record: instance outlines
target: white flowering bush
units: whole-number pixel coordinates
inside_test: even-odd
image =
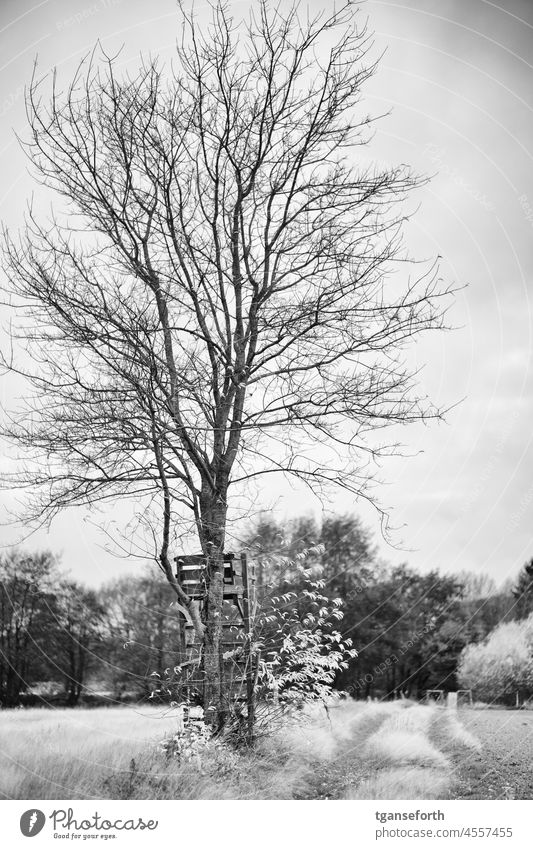
[[[528,619],[500,624],[483,642],[469,645],[463,650],[458,669],[458,678],[460,685],[473,690],[475,698],[490,702],[496,700],[513,701],[517,691],[523,699],[533,695],[533,614]]]

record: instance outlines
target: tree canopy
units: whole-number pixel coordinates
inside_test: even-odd
[[[22,450],[26,462],[14,480],[34,495],[26,515],[47,521],[66,506],[88,505],[116,498],[145,499],[142,515],[150,525],[161,568],[205,641],[206,677],[216,676],[222,597],[222,563],[229,504],[262,475],[278,473],[298,478],[317,492],[332,485],[366,498],[373,472],[368,462],[386,448],[369,435],[384,427],[439,415],[418,388],[405,348],[424,331],[442,327],[447,293],[434,266],[410,266],[402,240],[408,192],[419,182],[407,166],[361,165],[357,152],[370,141],[373,119],[362,109],[363,88],[376,67],[369,30],[350,2],[312,17],[296,5],[286,11],[260,0],[247,21],[235,22],[223,2],[213,4],[210,26],[202,27],[180,6],[182,33],[172,66],[163,68],[157,59],[143,59],[137,73],[123,74],[114,58],[94,52],[83,60],[67,87],[35,73],[26,97],[30,136],[25,146],[35,176],[55,197],[53,219],[48,222],[30,206],[25,233],[5,239],[7,276],[29,357],[5,358],[6,365],[29,383],[26,403],[3,429]],[[199,610],[174,577],[169,552],[185,516],[193,521],[207,564],[207,598]]]

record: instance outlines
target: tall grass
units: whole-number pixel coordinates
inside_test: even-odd
[[[102,781],[114,776],[128,773],[132,758],[139,758],[146,748],[175,728],[176,719],[172,712],[157,709],[126,707],[125,708],[67,709],[44,710],[40,709],[1,711],[0,719],[0,798],[40,799],[59,798],[70,799],[101,798]]]
[[[361,782],[357,790],[347,794],[347,798],[358,799],[406,799],[445,799],[450,785],[450,779],[448,774],[439,769],[426,769],[412,766],[389,769]]]
[[[7,710],[0,713],[0,798],[22,799],[291,799],[312,797],[316,790],[315,775],[328,776],[328,771],[359,776],[353,787],[338,786],[336,793],[349,798],[442,798],[449,785],[451,772],[448,760],[428,738],[436,709],[406,702],[368,703],[338,702],[326,710],[320,705],[312,705],[258,741],[256,749],[237,752],[219,743],[209,743],[197,760],[182,763],[166,755],[161,746],[163,738],[173,736],[177,727],[177,714],[165,709],[125,707],[67,710]],[[442,719],[440,727],[452,741],[473,745],[453,714],[437,710]]]
[[[408,733],[412,732],[417,733],[427,734],[429,728],[435,714],[436,708],[432,706],[413,705],[407,710],[394,710],[391,715],[384,724],[382,731],[387,732],[399,731]],[[391,703],[395,707],[403,703]]]
[[[356,740],[352,723],[368,731],[389,712],[379,706],[351,703],[327,711],[321,706],[310,706],[269,736],[259,741],[255,750],[237,754],[222,746],[210,746],[202,753],[199,766],[196,762],[180,764],[176,758],[167,758],[160,745],[163,738],[176,732],[177,719],[171,712],[126,707],[100,709],[3,711],[0,715],[0,796],[4,798],[44,799],[135,798],[173,799],[293,799],[308,794],[314,765],[334,760],[340,747]]]
[[[432,744],[423,732],[392,730],[385,732],[385,731],[372,735],[366,746],[366,753],[375,763],[379,767],[400,764],[411,764],[446,769],[450,765],[448,759]]]
[[[445,769],[449,766],[448,760],[429,740],[427,734],[433,718],[435,708],[427,706],[417,706],[404,710],[396,710],[368,740],[365,749],[367,756],[375,761],[377,766],[381,766],[401,764],[416,764]]]

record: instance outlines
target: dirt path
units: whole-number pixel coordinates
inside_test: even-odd
[[[348,720],[349,735],[340,742],[333,757],[314,763],[305,780],[305,790],[298,799],[330,799],[373,798],[376,792],[378,798],[438,798],[439,789],[447,784],[448,760],[430,741],[428,736],[434,711],[430,707],[389,703],[365,705],[357,715]],[[336,721],[343,716],[341,711]]]
[[[386,713],[374,712],[354,725],[349,739],[340,746],[336,757],[324,762],[315,764],[306,781],[306,791],[299,798],[314,799],[374,798],[373,793],[379,798],[503,799],[533,799],[533,712],[461,709],[457,711],[435,710],[424,738],[434,749],[433,762],[423,750],[416,725],[426,709],[410,707],[389,720]],[[385,740],[388,725],[392,722],[408,727],[416,735],[420,756],[406,751],[406,758],[397,756],[405,738],[394,738],[389,758],[380,762],[373,757],[367,743],[378,730],[377,740]]]
[[[297,797],[301,799],[344,799],[350,787],[357,786],[367,778],[372,776],[375,771],[374,765],[365,757],[364,746],[367,738],[378,730],[386,718],[386,712],[376,711],[367,716],[361,714],[360,720],[352,725],[349,739],[345,740],[339,748],[337,755],[331,760],[316,763],[306,779],[306,791]],[[334,723],[336,719],[336,710],[331,711]]]

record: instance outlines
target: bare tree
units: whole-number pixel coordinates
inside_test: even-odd
[[[261,0],[247,22],[235,24],[222,2],[213,6],[210,27],[203,29],[181,8],[183,31],[172,70],[144,60],[135,77],[118,73],[115,58],[93,54],[83,61],[66,91],[35,74],[26,97],[31,136],[26,148],[39,181],[66,200],[47,224],[30,206],[26,231],[17,240],[5,235],[9,286],[25,319],[22,330],[34,367],[28,370],[6,356],[7,366],[22,373],[35,390],[21,413],[10,422],[6,432],[38,466],[22,472],[22,483],[32,485],[32,516],[49,520],[62,508],[123,497],[149,498],[160,507],[157,559],[202,638],[206,704],[220,704],[219,647],[228,498],[262,474],[279,473],[295,476],[315,488],[332,484],[368,497],[369,457],[380,451],[367,436],[379,428],[438,414],[417,392],[414,371],[405,363],[404,346],[423,331],[443,325],[442,289],[434,268],[406,281],[397,272],[405,258],[402,240],[406,193],[418,182],[408,168],[357,167],[357,149],[369,142],[372,120],[361,111],[361,89],[374,70],[371,37],[350,4],[310,20],[293,7],[286,12]],[[207,596],[201,606],[191,600],[174,577],[171,564],[172,533],[184,510],[191,512],[202,549],[208,559]]]

